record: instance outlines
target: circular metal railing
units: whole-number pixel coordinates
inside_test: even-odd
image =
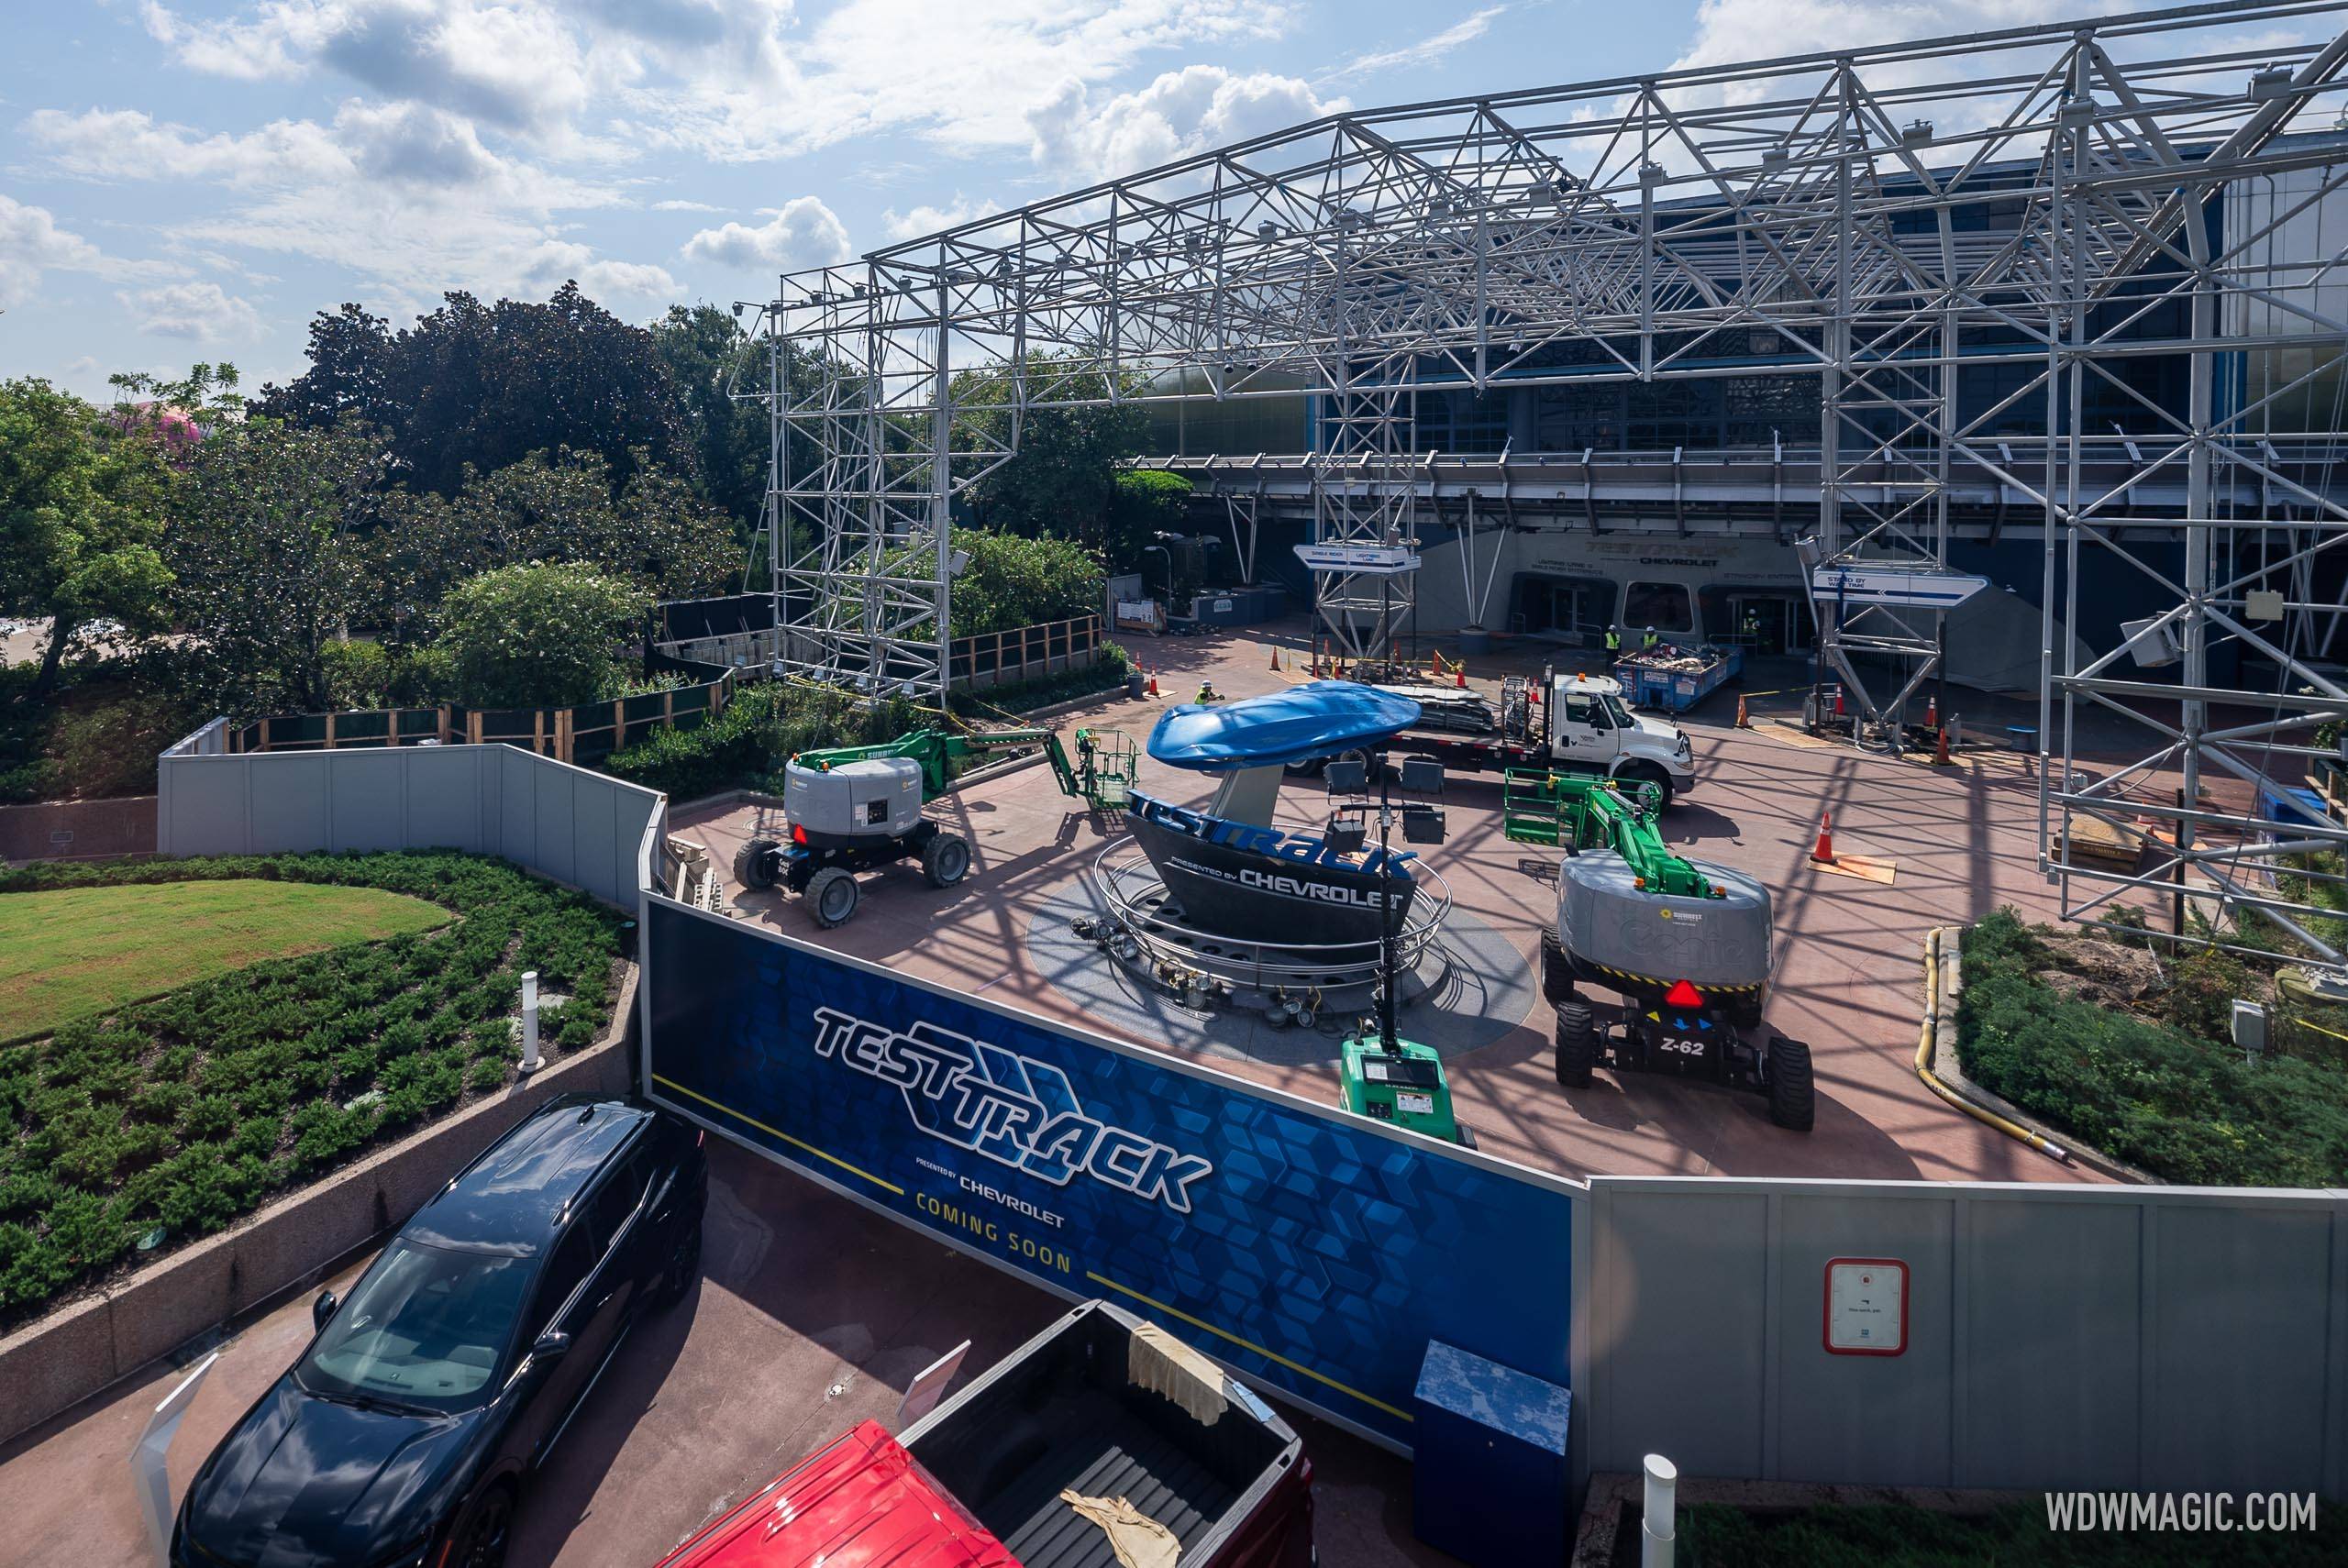
[[[1333,988],[1375,982],[1379,969],[1379,944],[1375,940],[1321,944],[1259,942],[1202,931],[1167,911],[1168,894],[1161,878],[1130,837],[1111,842],[1097,855],[1090,878],[1108,913],[1132,944],[1130,953],[1114,941],[1105,944],[1129,961],[1175,965],[1234,986],[1267,991],[1276,988]],[[1436,941],[1454,906],[1451,892],[1439,872],[1421,862],[1412,874],[1418,893],[1398,935],[1397,966],[1404,974],[1414,973],[1431,951],[1447,966],[1448,958]]]

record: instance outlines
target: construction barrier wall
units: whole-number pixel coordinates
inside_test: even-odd
[[[504,745],[222,755],[176,747],[158,757],[157,846],[161,855],[179,856],[446,848],[499,856],[633,911],[643,879],[647,824],[663,816],[665,800],[655,791]]]
[[[1592,1468],[1635,1473],[1646,1452],[1665,1452],[1689,1475],[1999,1489],[2316,1492],[2348,1499],[2348,1193],[2064,1185],[1596,1177],[1590,1184],[1576,1388]],[[1904,1333],[1898,1353],[1837,1353],[1828,1347],[1830,1263],[1872,1259],[1904,1271]]]
[[[648,896],[639,960],[647,965],[644,1082],[659,1101],[864,1203],[1071,1297],[1106,1297],[1146,1315],[1247,1376],[1395,1448],[1411,1447],[1412,1391],[1431,1337],[1563,1386],[1575,1185],[1455,1150],[1163,1055],[987,1004],[801,941]]]
[[[1573,1388],[1576,1472],[1632,1471],[1653,1451],[1696,1476],[1940,1487],[2317,1492],[2348,1500],[2348,1191],[1600,1176],[1581,1184],[1399,1132],[1191,1063],[939,988],[769,930],[691,909],[659,892],[666,801],[655,793],[504,746],[209,756],[202,731],[159,759],[164,854],[450,847],[496,854],[639,911],[642,1080],[665,1104],[871,1207],[1063,1294],[1123,1300],[1257,1381],[1398,1449],[1411,1446],[1410,1392],[1430,1338]],[[1900,1286],[1896,1298],[1838,1312],[1829,1268]]]

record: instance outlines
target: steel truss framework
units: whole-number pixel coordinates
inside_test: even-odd
[[[1173,397],[1203,381],[1217,401],[1318,392],[1314,524],[1324,543],[1414,543],[1411,407],[1427,391],[1738,375],[1815,377],[1822,395],[1817,549],[1823,561],[1947,570],[1951,485],[1990,480],[2032,497],[2047,535],[2040,774],[2041,860],[2078,919],[2176,873],[2217,940],[2333,958],[2308,881],[2276,872],[2277,857],[2339,849],[2345,834],[2324,828],[2262,846],[2246,812],[2202,798],[2205,779],[2257,785],[2348,707],[2348,693],[2274,624],[2245,613],[2252,591],[2309,582],[2309,565],[2348,540],[2348,512],[2271,462],[2269,413],[2339,367],[2342,254],[2276,255],[2275,237],[2348,182],[2332,127],[2348,47],[2336,4],[2308,1],[2212,6],[1336,116],[872,252],[853,264],[784,276],[771,313],[776,586],[799,614],[786,665],[866,690],[939,691],[947,671],[953,499],[1012,455],[1032,410]],[[1868,720],[1890,714],[1936,668],[1944,638],[1936,613],[1821,606],[1821,642]],[[2079,661],[2062,629],[2109,574],[2143,574],[2173,601],[2159,623],[2181,655],[2180,683],[2132,679],[2120,652]],[[1411,582],[1320,573],[1315,605],[1325,633],[1361,655],[1410,627]],[[2144,873],[2104,872],[2069,859],[2075,823],[2160,823],[2166,863]],[[2084,772],[2074,721],[2107,710],[2150,734],[2143,750],[2099,776]],[[2135,483],[2094,488],[2118,441],[2141,460],[2136,478],[2186,476],[2184,514],[2137,507]],[[2253,398],[2221,395],[2228,365],[2264,350],[2306,355],[2311,369]],[[2259,693],[2212,687],[2208,656],[2226,637],[2280,673]],[[2081,428],[2087,390],[2121,388],[2131,417],[2113,436]],[[2185,367],[2187,407],[2164,406],[2128,370],[2144,360]],[[1959,407],[1958,364],[2010,368],[1993,405]],[[2218,223],[2231,190],[2289,188],[2252,223]],[[2043,442],[1993,439],[2018,410],[2044,419]],[[783,342],[812,350],[814,375],[782,376]],[[2180,773],[2183,805],[2145,784]],[[2234,544],[2282,538],[2250,559]]]

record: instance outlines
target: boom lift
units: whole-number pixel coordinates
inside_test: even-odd
[[[1807,1132],[1814,1120],[1814,1090],[1808,1046],[1761,1027],[1772,960],[1770,895],[1757,881],[1727,868],[1688,860],[1666,846],[1650,810],[1610,779],[1513,769],[1504,778],[1503,829],[1508,839],[1563,848],[1556,923],[1541,937],[1544,995],[1556,1008],[1556,1077],[1562,1087],[1586,1086],[1595,1066],[1701,1077],[1767,1095],[1773,1123]],[[1585,984],[1616,992],[1620,1004],[1592,1004],[1580,992]]]
[[[804,900],[819,927],[833,928],[851,918],[859,903],[856,873],[903,859],[918,857],[925,878],[936,889],[951,887],[967,876],[972,856],[968,840],[922,815],[924,806],[952,790],[958,763],[970,757],[1040,745],[1063,793],[1085,801],[1092,810],[1123,811],[1130,801],[1138,759],[1134,743],[1119,732],[1086,729],[1076,732],[1077,761],[1072,762],[1054,731],[1037,726],[981,733],[924,728],[881,743],[803,752],[790,758],[785,768],[786,839],[753,838],[737,852],[733,867],[737,886],[759,890],[783,885]]]

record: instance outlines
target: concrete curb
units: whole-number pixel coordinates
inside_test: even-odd
[[[7,1441],[145,1368],[189,1342],[320,1276],[404,1220],[447,1179],[538,1104],[564,1092],[625,1093],[630,1088],[638,970],[631,963],[617,992],[612,1026],[595,1044],[548,1065],[496,1098],[482,1099],[261,1209],[231,1225],[0,1339],[0,1443]]]
[[[1938,1004],[1933,1019],[1933,1048],[1929,1062],[1932,1071],[1960,1097],[2060,1146],[2077,1162],[2122,1184],[2162,1186],[2160,1178],[2106,1154],[2057,1130],[1971,1080],[1963,1070],[1955,1044],[1958,1001],[1963,983],[1961,958],[1961,928],[1944,926],[1935,931],[1941,974],[1937,989]]]

